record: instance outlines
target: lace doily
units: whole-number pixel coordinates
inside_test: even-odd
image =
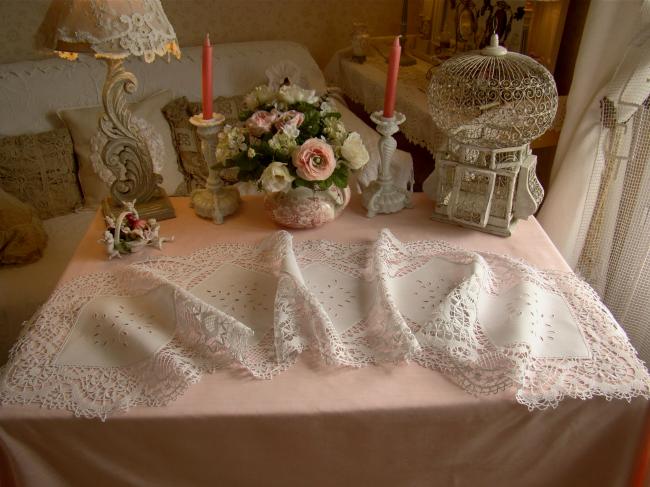
[[[183,258],[168,257],[137,263],[112,272],[82,276],[60,287],[27,327],[0,373],[0,403],[70,409],[77,415],[102,418],[135,405],[162,406],[179,395],[202,375],[224,367],[241,367],[257,378],[269,379],[291,366],[302,351],[310,350],[328,364],[357,367],[408,360],[442,373],[471,394],[484,394],[512,388],[518,401],[531,409],[553,407],[566,396],[585,399],[597,395],[613,398],[649,397],[650,377],[626,336],[590,287],[571,273],[542,272],[509,257],[465,251],[442,242],[426,241],[402,243],[385,229],[374,243],[348,244],[320,241],[293,242],[290,233],[280,231],[258,245],[221,244],[203,249]]]
[[[303,75],[301,68],[296,64],[289,60],[284,60],[267,68],[265,72],[268,80],[268,86],[277,91],[287,80],[290,84],[294,84],[300,86],[308,86],[308,82]]]

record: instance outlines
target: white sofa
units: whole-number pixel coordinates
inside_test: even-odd
[[[105,75],[105,64],[93,58],[82,56],[77,62],[70,62],[55,58],[0,65],[0,105],[2,109],[0,120],[0,136],[16,135],[42,132],[63,126],[55,112],[64,108],[99,105],[101,90]],[[46,220],[44,224],[50,239],[42,260],[25,266],[0,267],[0,364],[4,362],[8,350],[19,333],[21,323],[31,317],[52,291],[94,215],[96,209],[87,209]],[[267,41],[216,45],[213,50],[214,80],[214,96],[229,96],[245,94],[255,86],[267,83],[266,69],[288,59],[300,67],[305,84],[321,93],[326,90],[325,78],[307,49],[296,43],[280,41]],[[152,64],[146,64],[138,60],[128,60],[127,67],[138,77],[139,89],[133,98],[135,102],[162,89],[170,89],[175,96],[185,96],[192,100],[201,100],[201,47],[183,48],[181,61],[172,60],[168,63],[160,59]],[[377,133],[343,106],[338,104],[347,128],[361,134],[371,154],[371,162],[361,179],[372,179],[376,173],[378,160]],[[412,162],[409,154],[398,151],[394,169],[404,184],[412,171]]]

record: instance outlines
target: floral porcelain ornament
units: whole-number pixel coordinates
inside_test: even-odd
[[[121,258],[121,254],[135,253],[140,251],[144,247],[149,245],[161,250],[164,242],[170,242],[174,240],[174,237],[164,237],[159,235],[160,224],[156,220],[152,218],[145,220],[140,218],[138,213],[134,206],[135,202],[129,202],[125,204],[126,210],[120,213],[116,220],[110,215],[105,216],[105,220],[107,225],[107,229],[104,233],[104,238],[97,242],[105,245],[109,260],[115,257]]]

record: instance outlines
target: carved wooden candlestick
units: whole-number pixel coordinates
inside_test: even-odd
[[[367,217],[373,217],[378,213],[394,213],[406,208],[412,208],[410,191],[399,187],[393,182],[391,170],[391,163],[397,144],[392,135],[399,131],[399,125],[405,121],[405,115],[396,111],[393,117],[387,118],[383,116],[381,111],[372,113],[371,118],[377,125],[377,130],[382,136],[378,144],[381,159],[378,174],[378,179],[370,183],[362,192],[362,202],[367,211]]]
[[[208,177],[206,183],[206,188],[194,190],[191,195],[191,205],[195,210],[196,214],[205,218],[210,218],[217,224],[223,223],[224,217],[233,213],[238,209],[240,202],[240,195],[237,188],[225,186],[217,171],[216,153],[217,137],[221,126],[225,120],[223,115],[214,113],[212,119],[204,120],[202,114],[191,117],[190,122],[197,127],[197,132],[201,140],[201,149],[208,166]]]

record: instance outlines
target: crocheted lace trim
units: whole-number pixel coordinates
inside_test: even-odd
[[[290,233],[279,231],[258,245],[217,244],[184,257],[164,257],[134,264],[115,271],[82,276],[60,287],[26,327],[0,374],[0,403],[68,409],[78,416],[102,418],[135,405],[160,406],[167,404],[203,375],[225,367],[243,368],[256,378],[269,379],[293,365],[299,354],[309,349],[330,365],[360,367],[375,364],[409,361],[442,373],[471,394],[486,394],[513,388],[517,401],[531,409],[554,407],[565,397],[586,399],[595,396],[627,399],[650,396],[650,376],[626,336],[594,291],[572,273],[541,271],[510,257],[462,250],[438,241],[401,242],[385,229],[374,243],[348,244],[318,240],[293,243]]]

